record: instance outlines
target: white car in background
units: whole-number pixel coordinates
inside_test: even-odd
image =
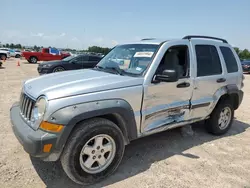
[[[13,57],[17,58],[20,58],[22,56],[22,52],[19,50],[15,50],[14,54],[15,52],[15,56]]]
[[[0,50],[4,51],[8,51],[10,55],[10,57],[20,58],[21,57],[21,53],[23,53],[19,50],[17,50],[6,48],[0,48]]]
[[[8,51],[9,52],[11,57],[15,56],[15,52],[12,50],[8,48],[0,48],[0,50],[4,51]]]
[[[10,52],[9,51],[4,49],[0,49],[0,60],[7,60],[5,59],[10,58]]]

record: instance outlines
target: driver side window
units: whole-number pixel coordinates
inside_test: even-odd
[[[186,78],[190,76],[190,67],[188,46],[186,45],[179,45],[177,46],[173,46],[168,49],[164,55],[156,71],[156,75],[161,75],[164,70],[169,69],[177,68],[178,74],[178,78]]]

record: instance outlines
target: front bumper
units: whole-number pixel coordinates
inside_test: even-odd
[[[54,134],[43,131],[39,129],[35,131],[30,127],[26,123],[21,116],[20,113],[19,103],[16,103],[11,107],[10,112],[10,116],[12,125],[12,129],[16,137],[26,152],[35,157],[41,158],[46,161],[55,161],[59,158],[61,151],[59,153],[55,148],[58,140],[59,134]],[[43,152],[43,146],[46,144],[52,144],[52,147],[49,153]]]
[[[37,70],[40,76],[41,75],[51,73],[51,70],[48,68],[44,68],[39,66],[38,65]]]
[[[244,93],[241,89],[238,93],[239,98],[239,102],[238,107],[241,105],[243,99]]]

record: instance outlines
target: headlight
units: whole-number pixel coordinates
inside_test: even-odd
[[[31,124],[34,129],[38,129],[39,126],[43,119],[44,115],[46,111],[47,105],[47,99],[43,96],[41,97],[39,97],[34,106],[32,112],[31,120]]]
[[[50,64],[44,64],[46,65],[42,65],[42,67],[47,68],[53,66]]]

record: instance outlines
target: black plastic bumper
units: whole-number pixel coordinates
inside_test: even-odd
[[[19,104],[15,103],[11,108],[10,111],[10,115],[12,126],[13,131],[16,137],[23,147],[26,152],[35,157],[43,158],[44,160],[53,161],[57,160],[58,157],[57,157],[53,159],[48,159],[51,157],[49,156],[53,154],[53,146],[54,148],[57,141],[58,135],[42,131],[43,130],[37,129],[39,130],[34,130],[24,121],[19,112],[20,112]],[[46,144],[52,144],[52,148],[50,152],[49,153],[43,152],[43,146]]]
[[[239,99],[239,101],[238,108],[242,102],[244,94],[244,93],[241,89],[238,93]]]
[[[243,72],[249,73],[250,71],[250,67],[247,67],[247,68],[243,66],[243,68],[242,66]]]
[[[37,70],[40,75],[47,74],[52,72],[52,70],[48,68],[44,68],[39,66],[38,65]]]

